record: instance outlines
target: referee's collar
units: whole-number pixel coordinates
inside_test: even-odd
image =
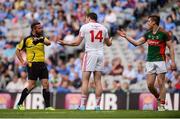
[[[31,36],[34,37],[36,36],[31,32]]]
[[[42,37],[40,36],[39,36],[35,34],[34,34],[31,32],[30,36],[33,37]],[[43,35],[42,34],[42,36],[43,36]]]

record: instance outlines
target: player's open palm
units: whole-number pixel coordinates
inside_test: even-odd
[[[122,37],[126,37],[126,32],[125,31],[121,29],[122,30],[118,30],[117,33]]]
[[[176,70],[176,66],[175,62],[172,62],[171,65],[171,70]]]
[[[63,45],[64,45],[64,41],[61,39],[57,41],[58,44]]]

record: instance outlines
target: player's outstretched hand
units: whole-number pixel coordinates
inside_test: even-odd
[[[117,33],[122,37],[126,37],[126,32],[122,29],[120,30],[118,30]]]
[[[112,42],[112,37],[109,38],[110,42]]]
[[[61,45],[65,45],[64,41],[61,39],[56,42]]]
[[[175,62],[172,62],[171,65],[171,70],[176,70],[176,66]]]

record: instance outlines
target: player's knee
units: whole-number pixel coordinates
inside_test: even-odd
[[[49,86],[49,85],[48,81],[44,81],[42,84],[43,88],[48,88]]]

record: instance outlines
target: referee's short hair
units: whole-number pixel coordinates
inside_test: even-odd
[[[31,29],[32,29],[37,25],[42,24],[38,21],[33,21],[31,25]]]
[[[92,12],[90,13],[88,13],[87,16],[88,17],[93,20],[97,21],[98,18],[96,13]]]

